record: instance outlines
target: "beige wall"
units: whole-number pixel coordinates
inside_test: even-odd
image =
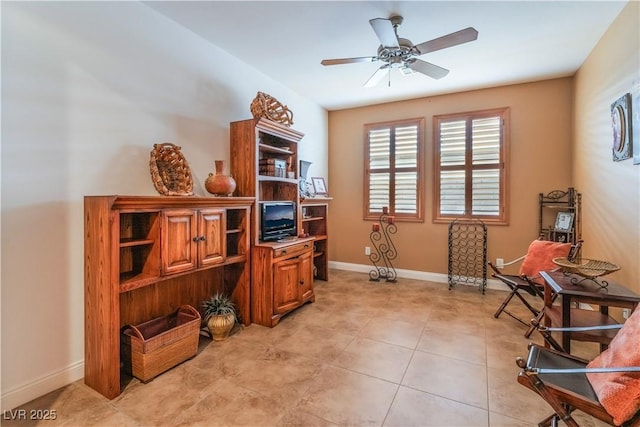
[[[432,219],[433,170],[432,163],[433,157],[432,116],[437,115],[510,106],[511,129],[510,162],[510,222],[508,226],[488,226],[488,259],[500,257],[510,260],[525,253],[529,243],[538,236],[538,194],[556,189],[566,189],[571,184],[571,126],[572,78],[564,78],[534,83],[508,86],[352,109],[329,112],[329,135],[330,193],[334,199],[331,208],[330,228],[331,232],[330,251],[332,261],[360,264],[369,264],[363,248],[370,245],[369,236],[371,222],[363,221],[363,186],[364,124],[400,119],[426,117],[426,182],[424,195],[426,210],[425,223],[399,223],[395,241],[399,255],[395,263],[396,268],[443,274],[447,274],[447,224],[433,224]]]
[[[640,293],[640,165],[634,165],[632,160],[612,162],[612,134],[610,118],[610,105],[623,94],[635,91],[634,96],[640,97],[640,3],[632,0],[625,8],[602,38],[575,76],[575,112],[573,162],[574,166],[573,177],[576,187],[584,192],[584,222],[583,233],[585,241],[584,254],[589,257],[608,260],[620,265],[623,269],[609,276]],[[633,108],[640,109],[640,102],[636,99]]]
[[[203,184],[216,159],[229,159],[229,121],[251,118],[249,107],[258,90],[270,93],[296,112],[296,128],[306,134],[299,150],[301,157],[314,159],[315,174],[326,177],[327,149],[327,111],[238,60],[140,2],[2,2],[2,305],[2,367],[2,409],[8,409],[83,377],[84,342],[83,265],[83,195],[100,194],[156,195],[147,165],[153,144],[168,141],[179,144],[191,167],[196,194],[205,195]]]

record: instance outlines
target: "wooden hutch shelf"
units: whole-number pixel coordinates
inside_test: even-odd
[[[250,324],[250,220],[254,197],[126,196],[88,196],[84,197],[85,315],[85,384],[111,399],[119,395],[121,389],[120,332],[125,325],[137,324],[172,313],[185,303],[201,310],[201,303],[216,292],[223,292],[231,295],[243,324]]]

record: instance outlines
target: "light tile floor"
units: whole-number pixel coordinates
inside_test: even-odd
[[[459,285],[449,292],[445,284],[403,279],[394,284],[370,282],[366,274],[332,270],[329,282],[316,282],[316,302],[304,306],[287,316],[274,329],[253,325],[242,329],[223,342],[213,342],[203,337],[198,355],[146,384],[130,379],[120,396],[110,401],[78,381],[35,400],[17,409],[53,409],[58,417],[52,421],[40,421],[38,425],[83,426],[489,426],[532,426],[552,412],[542,399],[516,382],[517,368],[515,358],[526,355],[528,341],[542,342],[538,336],[524,337],[524,326],[505,315],[496,320],[492,315],[507,293],[489,289],[484,296],[477,288]],[[592,358],[598,347],[578,342],[574,347],[579,355]],[[580,413],[577,417],[582,427],[603,425]],[[5,420],[2,425],[37,425],[34,421]]]

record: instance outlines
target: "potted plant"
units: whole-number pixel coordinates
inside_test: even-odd
[[[207,300],[203,301],[202,305],[203,309],[203,319],[206,323],[214,341],[221,341],[227,338],[237,319],[235,304],[234,304],[229,296],[217,292],[214,296]]]

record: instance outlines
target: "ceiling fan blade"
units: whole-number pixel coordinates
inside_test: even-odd
[[[356,58],[351,58],[329,59],[325,59],[321,61],[321,64],[326,66],[333,65],[347,64],[351,63],[368,62],[375,62],[379,57],[354,57]]]
[[[419,72],[430,77],[435,79],[439,79],[445,77],[450,71],[431,63],[417,59],[412,59],[407,61],[408,67],[415,71]]]
[[[380,41],[383,47],[399,47],[397,36],[393,27],[393,25],[389,19],[380,18],[376,18],[369,21],[369,22]]]
[[[370,88],[376,86],[384,77],[387,73],[391,66],[388,64],[384,64],[386,65],[381,66],[367,81],[364,85],[364,87]]]
[[[414,45],[421,55],[426,53],[435,51],[465,43],[476,40],[478,36],[478,31],[471,27],[467,28],[429,41]]]

